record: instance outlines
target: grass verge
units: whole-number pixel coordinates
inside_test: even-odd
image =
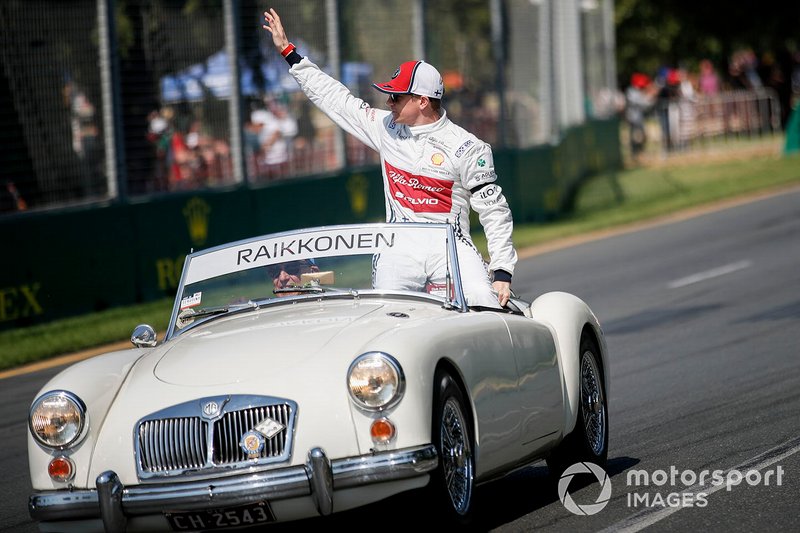
[[[581,190],[574,213],[557,221],[540,224],[517,225],[514,234],[515,246],[520,249],[601,229],[606,229],[674,213],[680,210],[752,193],[800,183],[800,156],[779,157],[776,149],[742,158],[735,154],[724,160],[716,158],[709,162],[694,158],[627,170],[618,173],[593,177]],[[0,332],[0,371],[63,354],[128,339],[136,324],[148,323],[161,332],[165,331],[172,303],[169,298],[159,301],[110,310],[20,329]],[[485,251],[485,240],[482,236],[476,236],[477,246]]]
[[[43,360],[55,356],[129,339],[135,326],[141,323],[148,323],[159,331],[165,331],[173,302],[170,298],[157,301],[109,310],[58,320],[44,324],[0,332],[0,370],[11,368]]]

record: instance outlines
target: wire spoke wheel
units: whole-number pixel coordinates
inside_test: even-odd
[[[440,431],[441,441],[441,458],[445,485],[455,512],[463,514],[468,510],[471,501],[473,480],[473,464],[470,443],[466,429],[466,420],[456,399],[450,397],[446,401],[442,411]]]
[[[600,379],[600,375],[594,354],[590,351],[585,351],[581,363],[581,399],[583,423],[587,444],[593,453],[599,456],[604,451],[607,419],[606,404]]]
[[[436,446],[439,457],[439,463],[430,483],[430,500],[423,503],[428,506],[434,500],[436,513],[443,523],[453,527],[469,527],[474,519],[474,491],[475,459],[473,453],[474,445],[471,412],[464,391],[448,372],[437,372],[434,382],[436,383],[431,421],[431,439]]]
[[[578,386],[579,393],[577,415],[574,428],[553,450],[547,460],[551,475],[559,477],[564,470],[576,462],[588,461],[603,467],[607,461],[608,447],[608,411],[604,376],[602,366],[601,353],[596,342],[589,336],[583,335],[581,339],[577,372]]]

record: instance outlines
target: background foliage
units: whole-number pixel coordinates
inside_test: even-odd
[[[728,0],[672,0],[668,1],[638,0],[615,0],[616,52],[620,87],[626,86],[631,74],[637,71],[653,74],[662,66],[681,66],[695,71],[701,58],[710,59],[722,73],[727,72],[728,63],[733,52],[743,48],[752,48],[759,58],[770,56],[780,63],[791,62],[791,54],[800,50],[800,2],[777,0],[740,0],[732,2]]]

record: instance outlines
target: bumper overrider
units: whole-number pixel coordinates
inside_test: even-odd
[[[264,500],[279,500],[311,495],[320,516],[333,513],[333,490],[417,477],[435,469],[438,464],[438,456],[434,445],[419,446],[340,459],[331,461],[320,447],[309,450],[307,463],[301,465],[214,479],[166,484],[139,485],[125,488],[114,471],[107,471],[98,476],[95,489],[68,490],[36,493],[29,498],[30,517],[38,521],[52,521],[101,518],[106,531],[120,532],[125,530],[128,516],[159,514],[166,509],[194,510],[237,506]]]

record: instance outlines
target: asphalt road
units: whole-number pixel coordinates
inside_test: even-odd
[[[800,463],[800,368],[797,339],[800,330],[800,190],[674,223],[605,239],[534,257],[519,263],[514,288],[526,300],[553,289],[580,295],[594,310],[605,329],[611,359],[609,479],[613,491],[605,508],[590,516],[572,515],[559,500],[556,482],[548,479],[544,463],[533,465],[505,479],[480,487],[476,493],[481,529],[500,531],[637,531],[647,526],[648,531],[710,530],[715,531],[799,531]],[[0,426],[6,445],[0,460],[0,531],[35,531],[26,511],[29,486],[25,442],[27,408],[35,392],[57,369],[2,380],[0,394],[5,415]],[[429,511],[410,498],[400,497],[356,513],[348,512],[328,522],[325,527],[352,527],[352,523],[388,524],[387,529],[406,530],[426,523]],[[595,504],[602,488],[592,475],[576,476],[566,487],[575,504]],[[711,481],[715,470],[722,480],[738,481],[737,473],[748,475],[738,484],[698,485],[700,475]],[[270,527],[271,531],[290,531],[304,525]]]

